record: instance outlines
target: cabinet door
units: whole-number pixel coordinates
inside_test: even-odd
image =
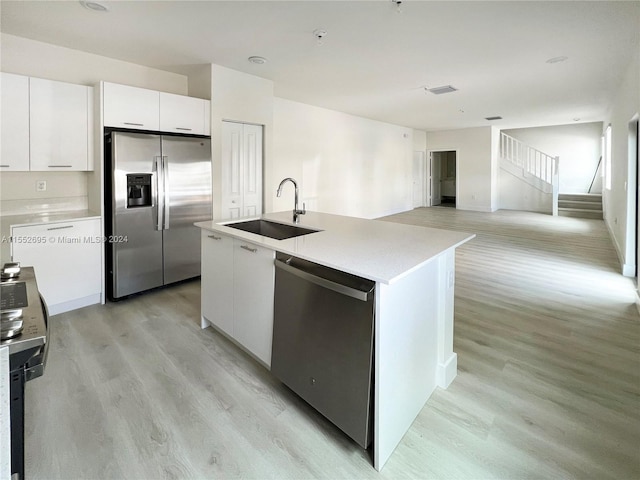
[[[233,319],[233,238],[207,231],[202,229],[201,236],[201,259],[202,263],[201,276],[201,313],[204,318],[219,329],[233,338]]]
[[[160,130],[164,132],[170,132],[205,135],[205,100],[197,98],[160,92]]]
[[[89,150],[89,113],[90,94],[92,87],[34,78],[30,78],[30,105],[29,109],[30,139],[30,166],[32,171],[55,171],[88,170]]]
[[[103,100],[104,126],[159,131],[159,92],[152,90],[104,82],[103,87],[104,98]]]
[[[66,222],[50,223],[36,226],[16,227],[12,228],[12,236],[20,241],[12,242],[12,259],[26,266],[34,266],[39,289],[52,313],[56,312],[56,305],[101,293],[101,260],[100,219],[90,219]]]
[[[257,358],[270,367],[273,327],[274,283],[274,268],[275,251],[243,241],[234,239],[234,309],[235,313],[234,338]]]
[[[0,73],[0,171],[29,171],[29,77],[5,73]]]

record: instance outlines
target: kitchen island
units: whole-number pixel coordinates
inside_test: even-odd
[[[261,219],[282,224],[296,225],[315,231],[305,235],[279,240],[233,228],[228,225],[241,220],[221,222],[210,221],[196,223],[202,229],[203,327],[213,325],[251,353],[269,369],[270,363],[271,334],[273,323],[273,261],[276,251],[374,281],[375,285],[373,416],[373,464],[378,471],[382,468],[436,387],[447,388],[457,374],[457,359],[453,349],[453,309],[455,274],[455,248],[473,238],[471,234],[313,212],[300,215],[298,224],[293,222],[291,211],[262,215]],[[233,305],[245,316],[261,318],[260,324],[250,328],[233,326],[230,318],[239,316]],[[244,263],[239,271],[234,246],[246,252],[252,252],[260,263],[254,268]],[[221,248],[216,260],[212,261],[208,249],[211,241]],[[246,294],[254,296],[229,303],[231,297]],[[211,305],[216,294],[228,301]],[[258,305],[259,311],[249,313],[247,305]]]

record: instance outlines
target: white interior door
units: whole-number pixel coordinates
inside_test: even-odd
[[[262,138],[263,127],[258,125],[243,124],[243,153],[242,170],[243,216],[256,216],[262,213],[262,162],[263,143]]]
[[[425,206],[425,188],[426,184],[425,179],[425,152],[421,151],[415,151],[413,158],[413,208],[416,208]]]
[[[243,125],[240,123],[223,121],[222,130],[222,164],[221,168],[222,180],[222,188],[221,211],[222,219],[230,219],[239,218],[242,214],[242,139]]]
[[[440,154],[436,152],[432,153],[431,168],[431,200],[432,198],[431,206],[441,205],[441,161]]]
[[[221,210],[223,219],[231,219],[243,217],[260,215],[262,211],[262,181],[263,147],[263,127],[259,125],[245,124],[235,122],[223,121],[222,136],[222,189]]]

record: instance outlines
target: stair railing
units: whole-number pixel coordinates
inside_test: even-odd
[[[550,155],[532,147],[502,132],[501,131],[500,142],[500,150],[501,158],[522,169],[524,175],[530,175],[539,179],[547,184],[553,195],[553,216],[558,214],[559,165],[559,157]]]
[[[597,176],[597,174],[600,169],[602,161],[603,156],[600,156],[596,169],[589,188],[587,193],[591,193],[593,186]]]

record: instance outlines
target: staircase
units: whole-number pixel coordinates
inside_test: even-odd
[[[602,198],[602,194],[559,194],[558,205],[558,212],[561,216],[596,219],[603,219]]]
[[[500,164],[502,168],[550,197],[553,215],[558,215],[559,161],[559,157],[554,157],[521,142],[501,131],[500,136]]]

